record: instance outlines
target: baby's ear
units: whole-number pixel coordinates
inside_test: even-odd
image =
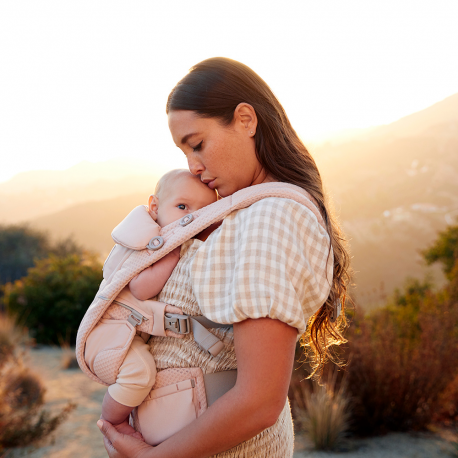
[[[157,219],[157,215],[159,203],[159,201],[156,195],[151,195],[149,196],[148,205],[148,211],[150,215],[153,219],[155,222]]]

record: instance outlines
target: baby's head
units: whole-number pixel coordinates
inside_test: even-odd
[[[157,222],[159,226],[163,227],[187,215],[218,200],[216,192],[203,183],[198,176],[192,175],[189,171],[182,169],[178,169],[169,172],[162,177],[156,185],[155,194],[150,196],[148,205],[150,214]]]

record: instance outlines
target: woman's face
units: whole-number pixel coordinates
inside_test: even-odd
[[[168,117],[169,128],[176,146],[180,148],[186,156],[189,169],[194,175],[200,175],[202,181],[212,189],[217,189],[220,196],[224,197],[246,187],[266,181],[266,175],[256,156],[254,138],[257,122],[255,113],[251,106],[246,104],[240,104],[234,112],[234,121],[228,126],[224,126],[215,118],[201,118],[194,111],[184,110],[170,111]]]

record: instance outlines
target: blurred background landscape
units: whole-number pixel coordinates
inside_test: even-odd
[[[434,241],[438,231],[453,223],[458,216],[458,93],[427,108],[389,124],[347,134],[343,137],[309,146],[322,174],[324,183],[350,245],[355,273],[354,282],[356,287],[353,293],[366,309],[382,304],[388,295],[402,285],[406,276],[421,277],[429,273],[437,285],[442,285],[445,280],[438,267],[427,267],[419,251]],[[153,191],[160,173],[150,164],[124,158],[95,163],[86,161],[62,171],[31,171],[20,173],[0,185],[0,224],[28,223],[31,228],[47,231],[54,240],[71,237],[82,246],[95,252],[104,260],[112,247],[111,230],[136,206],[147,202],[147,198]]]
[[[164,106],[171,89],[193,64],[212,56],[227,56],[251,66],[270,86],[317,163],[329,199],[349,245],[354,273],[350,293],[355,305],[347,309],[346,343],[337,351],[336,360],[347,363],[341,368],[327,363],[320,382],[307,379],[311,369],[299,344],[289,392],[296,433],[295,457],[410,458],[458,457],[458,65],[455,56],[458,45],[458,3],[454,0],[363,2],[264,1],[217,3],[207,0],[169,2],[88,0],[74,2],[17,0],[0,5],[0,458],[100,458],[106,455],[96,424],[105,388],[87,379],[76,364],[73,346],[79,324],[101,281],[103,261],[113,246],[111,230],[137,205],[146,203],[158,179],[168,170],[187,167],[186,159],[170,140]]]

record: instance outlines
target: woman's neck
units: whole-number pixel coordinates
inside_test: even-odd
[[[252,183],[251,182],[251,186],[259,184],[278,181],[277,179],[263,169],[261,169],[255,177]]]
[[[218,222],[213,224],[195,236],[195,238],[196,238],[202,241],[205,241],[212,232],[223,223],[220,221]]]

